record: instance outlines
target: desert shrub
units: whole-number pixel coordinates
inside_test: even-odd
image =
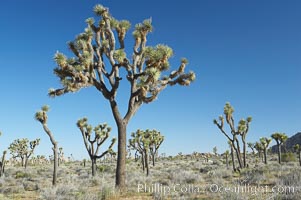
[[[109,172],[110,171],[110,167],[105,165],[100,165],[102,166],[97,166],[97,168],[98,172],[102,173],[105,172]]]
[[[295,157],[294,153],[290,152],[286,153],[281,154],[281,161],[286,162],[292,162],[296,161],[296,157]]]
[[[257,168],[253,169],[243,169],[240,174],[241,176],[239,181],[243,181],[245,185],[246,184],[251,184],[260,185],[266,178],[266,176],[268,172],[266,168]]]
[[[24,181],[23,184],[24,190],[27,191],[37,191],[39,189],[38,184],[31,181]]]
[[[100,199],[103,200],[109,199],[114,193],[114,190],[111,188],[107,186],[103,186],[101,189],[101,194]]]
[[[180,183],[193,184],[199,181],[201,181],[201,178],[199,174],[192,171],[177,170],[177,171],[172,172],[169,177],[171,181],[178,184]]]
[[[279,177],[279,181],[278,183],[279,185],[290,186],[300,186],[301,184],[301,173],[300,169],[295,169],[291,170],[288,174],[283,174]]]
[[[16,180],[17,179],[22,178],[30,178],[31,177],[30,174],[26,173],[27,172],[17,171],[15,175]]]
[[[202,167],[201,167],[199,171],[201,172],[199,173],[203,173],[207,174],[208,172],[213,170],[213,167],[211,166],[204,166]]]
[[[216,160],[214,160],[212,164],[214,165],[221,166],[222,165],[222,161]]]

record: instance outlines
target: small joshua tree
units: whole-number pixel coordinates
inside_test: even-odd
[[[278,152],[278,161],[280,165],[281,163],[281,147],[283,144],[287,139],[288,138],[286,134],[284,133],[279,133],[277,132],[271,135],[271,137],[276,141]]]
[[[230,128],[230,132],[232,137],[230,137],[230,134],[226,133],[225,129],[224,128],[224,119],[223,115],[219,116],[219,121],[215,119],[214,118],[213,122],[227,138],[232,144],[233,149],[235,150],[239,165],[240,168],[245,167],[246,167],[246,147],[247,149],[246,140],[246,136],[248,132],[249,128],[249,125],[252,120],[251,116],[246,118],[248,119],[241,119],[238,124],[238,128],[235,128],[233,115],[234,109],[230,104],[231,103],[227,102],[224,107],[224,113],[226,121]],[[243,162],[241,158],[241,153],[239,141],[237,137],[237,136],[241,136],[241,138],[243,145]]]
[[[161,145],[162,144],[164,140],[164,136],[159,132],[155,130],[148,131],[150,132],[150,142],[149,147],[150,153],[152,157],[152,163],[154,167],[155,165],[155,158],[158,153],[158,150]]]
[[[45,106],[42,107],[40,111],[36,112],[35,117],[35,119],[41,123],[43,127],[44,130],[49,137],[51,142],[53,146],[52,151],[53,149],[53,153],[54,165],[52,185],[55,186],[56,184],[57,178],[58,160],[58,144],[54,137],[52,133],[49,129],[47,123],[48,118],[47,113],[49,111],[49,107],[45,105]]]
[[[213,149],[213,153],[216,157],[217,153],[217,149],[216,145]]]
[[[97,126],[94,128],[86,122],[89,120],[87,118],[83,118],[79,120],[78,119],[77,125],[80,130],[81,131],[85,146],[91,160],[92,164],[92,176],[95,176],[96,172],[96,159],[100,159],[110,152],[114,150],[111,149],[116,141],[116,137],[112,139],[111,144],[106,151],[105,151],[101,154],[99,154],[100,147],[108,138],[111,131],[111,127],[108,127],[107,124],[101,124]],[[92,135],[92,131],[94,131],[94,138]]]
[[[254,146],[254,147],[256,150],[258,154],[259,159],[262,159],[262,154],[263,148],[261,143],[260,142],[256,142]]]
[[[5,151],[3,151],[2,160],[1,158],[0,165],[0,176],[1,178],[4,174],[5,166],[6,161],[5,160],[5,156],[7,152]]]
[[[64,155],[63,148],[61,147],[59,148],[58,157],[58,166],[62,163],[64,159]]]
[[[9,149],[11,154],[13,158],[21,158],[21,164],[23,168],[23,165],[26,169],[29,157],[33,154],[35,148],[39,145],[40,139],[35,139],[37,140],[30,141],[26,138],[22,138],[24,139],[18,139],[14,140],[14,142],[10,144]]]
[[[179,67],[173,71],[169,71],[169,60],[173,54],[173,50],[169,47],[165,45],[159,44],[155,46],[147,46],[147,40],[148,34],[153,31],[152,20],[145,20],[135,26],[133,33],[134,39],[134,45],[130,48],[133,52],[127,51],[125,41],[127,32],[131,25],[129,21],[125,20],[118,20],[111,16],[109,9],[101,5],[95,5],[94,11],[98,18],[97,22],[92,18],[86,19],[87,27],[84,32],[78,35],[74,41],[68,43],[70,49],[75,56],[70,58],[59,52],[55,54],[55,60],[58,65],[54,70],[55,74],[61,81],[62,87],[58,89],[50,89],[49,95],[53,97],[81,90],[82,88],[95,87],[109,103],[118,129],[118,151],[116,173],[116,186],[123,191],[125,189],[126,159],[126,132],[127,126],[130,120],[142,105],[153,102],[163,90],[170,86],[177,85],[188,86],[195,78],[194,72],[185,73],[185,69],[188,62],[187,59],[182,59]],[[119,85],[130,83],[130,94],[127,103],[127,108],[126,113],[122,114],[119,110],[119,104],[117,100],[117,91],[124,87],[119,87]],[[119,73],[124,69],[126,73]]]
[[[252,150],[252,153],[254,156],[255,152],[255,143],[249,142],[247,144],[250,149]]]
[[[299,144],[295,144],[293,147],[295,152],[298,154],[299,164],[301,167],[301,149]]]
[[[131,133],[132,139],[129,139],[129,144],[132,149],[136,150],[140,153],[143,172],[146,168],[146,172],[147,176],[149,175],[149,162],[148,164],[149,159],[149,155],[150,139],[150,131],[148,130],[144,131],[139,129],[135,132]]]
[[[264,163],[267,164],[267,150],[269,145],[272,140],[271,138],[262,137],[261,139],[260,137],[260,141],[261,147],[264,153]]]

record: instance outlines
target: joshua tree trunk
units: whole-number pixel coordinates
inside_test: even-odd
[[[267,149],[265,147],[264,152],[264,163],[267,164]]]
[[[239,169],[240,168],[244,167],[242,165],[241,155],[239,143],[237,139],[235,139],[236,143],[237,146],[235,148],[234,146],[236,153],[239,165]]]
[[[145,163],[146,173],[148,177],[149,175],[149,156],[148,149],[146,149],[145,152]]]
[[[143,151],[141,154],[141,163],[143,171],[144,173],[145,169],[145,157]]]
[[[58,161],[58,146],[56,141],[55,141],[53,136],[51,132],[48,128],[46,124],[44,123],[43,122],[43,127],[45,131],[48,135],[52,144],[53,144],[53,149],[52,147],[54,157],[52,158],[54,159],[53,162],[54,166],[53,177],[52,185],[54,186],[56,185],[57,177]]]
[[[0,164],[0,176],[1,178],[4,174],[5,166],[5,159],[6,151],[4,151],[2,157]]]
[[[152,163],[154,167],[155,165],[155,154],[156,154],[155,152],[152,156]]]
[[[299,157],[299,164],[301,167],[301,153],[300,149],[298,153]]]
[[[25,158],[21,157],[21,166],[24,167],[24,159]]]
[[[26,155],[25,157],[25,161],[24,166],[26,170],[28,162],[28,157]]]
[[[52,183],[54,187],[56,185],[57,177],[58,161],[58,146],[56,142],[53,144],[54,161],[54,168],[53,175],[53,179]]]
[[[246,167],[247,166],[246,161],[246,148],[247,146],[246,145],[245,136],[242,137],[243,147],[243,166]]]
[[[125,120],[116,120],[115,113],[114,115],[115,119],[118,129],[118,150],[117,159],[116,178],[116,187],[120,189],[120,190],[124,190],[126,186],[125,184],[125,180],[126,176],[125,177],[126,161],[126,132],[127,122],[126,124]]]
[[[278,148],[278,161],[280,165],[281,163],[281,145],[278,144],[277,146]]]
[[[92,166],[92,176],[94,177],[96,173],[96,158],[91,158]]]
[[[236,171],[235,162],[234,153],[234,149],[232,145],[230,145],[231,147],[231,155],[232,161],[233,171]]]

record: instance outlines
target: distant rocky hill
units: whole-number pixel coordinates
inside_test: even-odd
[[[293,146],[296,144],[300,144],[301,146],[301,132],[299,132],[289,138],[287,140],[284,144],[282,150],[284,152],[293,151]],[[277,150],[277,145],[275,145],[271,147],[271,151],[274,153],[275,153],[279,150]]]

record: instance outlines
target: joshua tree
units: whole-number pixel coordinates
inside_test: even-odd
[[[158,45],[154,47],[146,45],[147,37],[152,30],[152,23],[151,19],[146,20],[136,25],[133,34],[135,42],[132,55],[127,56],[126,53],[124,40],[127,32],[130,28],[130,22],[126,20],[119,21],[112,17],[108,9],[101,5],[97,5],[93,8],[95,13],[100,19],[96,24],[93,18],[86,19],[87,27],[83,33],[79,34],[73,42],[69,42],[69,47],[75,57],[69,58],[61,53],[57,52],[54,57],[58,67],[53,70],[61,81],[62,88],[58,89],[50,89],[49,94],[51,97],[59,96],[66,93],[79,91],[80,89],[92,86],[98,90],[109,103],[118,129],[118,152],[116,174],[116,186],[121,190],[125,189],[126,148],[126,129],[130,120],[143,103],[148,103],[152,102],[157,98],[159,93],[166,88],[177,84],[187,86],[196,78],[194,72],[185,73],[184,70],[188,62],[187,59],[182,59],[179,68],[166,76],[164,74],[169,68],[169,60],[173,54],[172,49],[165,45]],[[116,98],[120,83],[125,82],[130,83],[130,93],[126,112],[123,116],[119,111],[119,105]],[[127,73],[119,73],[123,69]],[[124,74],[126,74],[125,78],[120,77]],[[116,41],[115,36],[118,36]]]
[[[264,163],[267,164],[267,149],[269,145],[272,140],[271,138],[262,137],[261,139],[260,137],[260,141],[261,147],[264,153]]]
[[[160,147],[164,140],[164,136],[161,135],[161,133],[155,130],[151,130],[150,133],[150,142],[149,147],[150,153],[152,157],[152,163],[154,167],[155,165],[155,158],[158,152],[159,147]]]
[[[256,142],[254,146],[254,147],[257,151],[258,155],[260,159],[262,158],[262,154],[261,154],[263,150],[262,144],[260,142]]]
[[[254,156],[255,152],[255,143],[248,142],[247,144],[250,149],[252,150],[252,153]]]
[[[100,146],[107,140],[111,131],[111,127],[108,127],[107,124],[101,124],[97,126],[94,128],[86,122],[89,120],[86,118],[81,118],[83,119],[78,120],[77,125],[80,130],[81,131],[85,146],[91,160],[92,164],[92,176],[95,176],[96,172],[96,163],[97,159],[101,159],[104,156],[111,151],[113,146],[116,141],[116,137],[112,139],[111,144],[106,151],[99,155]],[[94,133],[94,137],[92,137],[92,130]]]
[[[5,162],[6,164],[5,157],[5,156],[7,152],[5,151],[3,151],[2,160],[1,158],[0,165],[0,177],[2,177],[4,173],[5,167]]]
[[[281,163],[281,147],[283,144],[287,139],[288,138],[286,134],[284,133],[277,133],[277,132],[271,135],[271,136],[276,142],[278,150],[278,161],[280,165]]]
[[[132,139],[129,139],[129,144],[132,149],[136,150],[140,153],[143,171],[146,169],[146,173],[148,177],[149,174],[149,162],[148,164],[149,158],[149,152],[151,140],[151,131],[147,129],[146,131],[143,131],[139,129],[135,132],[131,133]]]
[[[60,163],[62,163],[64,158],[64,154],[63,149],[62,147],[59,148],[58,157],[58,165],[59,167]]]
[[[37,140],[30,141],[26,138],[22,138],[24,139],[18,139],[14,140],[14,142],[10,144],[9,148],[11,155],[12,153],[13,158],[17,158],[17,157],[21,158],[21,164],[23,168],[23,165],[26,169],[29,157],[33,154],[35,148],[39,145],[40,139],[35,139]]]
[[[48,116],[47,115],[48,110],[49,112],[49,107],[45,105],[45,106],[42,107],[40,111],[36,112],[35,117],[35,119],[41,123],[43,127],[44,130],[49,137],[51,142],[53,146],[52,151],[53,149],[53,157],[54,163],[53,178],[52,185],[55,186],[56,184],[57,177],[58,159],[58,144],[54,137],[52,133],[49,129],[47,123]]]
[[[299,144],[295,144],[293,147],[296,153],[298,154],[299,164],[301,167],[301,149]]]
[[[219,123],[215,118],[213,121],[215,125],[216,125],[232,144],[233,149],[234,148],[239,163],[239,167],[242,168],[242,167],[246,167],[246,136],[248,132],[249,128],[249,125],[253,118],[249,117],[245,120],[246,119],[241,119],[238,124],[238,128],[235,128],[233,115],[234,109],[230,104],[231,103],[227,102],[224,107],[224,113],[226,121],[230,128],[230,130],[232,137],[227,133],[226,132],[224,128],[224,119],[223,115],[219,116]],[[239,135],[240,135],[242,140],[243,146],[243,163],[241,159],[241,154],[239,141],[237,137]]]

